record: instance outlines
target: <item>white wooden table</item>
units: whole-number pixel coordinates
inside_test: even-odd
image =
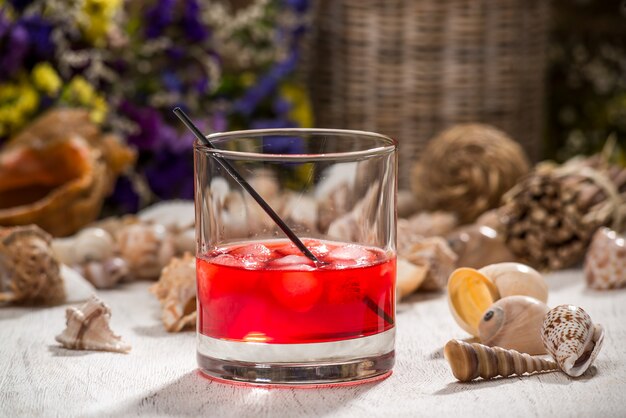
[[[195,360],[195,341],[193,333],[167,334],[160,324],[158,303],[147,290],[149,283],[137,283],[98,294],[113,308],[112,328],[134,347],[129,355],[60,349],[54,338],[64,327],[64,307],[40,309],[0,308],[0,416],[159,416],[274,417],[335,416],[339,417],[396,416],[498,416],[595,417],[626,416],[626,290],[596,292],[585,289],[581,271],[571,270],[548,276],[551,291],[549,305],[571,303],[584,307],[595,321],[604,325],[607,331],[607,339],[594,368],[575,381],[560,373],[461,384],[455,382],[442,355],[442,347],[449,338],[466,336],[451,317],[443,294],[416,295],[398,307],[397,362],[393,376],[381,382],[350,387],[322,389],[273,389],[240,387],[213,382],[198,375]]]

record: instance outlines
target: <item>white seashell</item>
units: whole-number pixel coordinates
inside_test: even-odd
[[[162,316],[162,321],[165,327],[168,332],[177,332],[189,327],[194,327],[196,320],[196,269],[195,258],[187,253],[181,258],[174,258],[163,270],[158,282],[149,289],[159,300],[163,309]]]
[[[171,259],[175,253],[175,248],[172,236],[163,225],[157,224],[147,224],[137,223],[124,226],[116,235],[120,253],[120,257],[124,259],[128,265],[129,273],[134,279],[154,279],[158,277],[162,269]]]
[[[92,284],[87,280],[77,271],[63,264],[62,263],[60,271],[61,276],[64,282],[66,297],[66,303],[76,303],[85,301],[97,291]]]
[[[183,254],[187,252],[195,253],[196,249],[196,243],[195,230],[196,229],[192,228],[176,233],[173,238],[176,251],[176,254]]]
[[[76,265],[95,260],[103,260],[113,256],[115,248],[115,244],[113,238],[105,229],[90,227],[82,230],[73,237],[54,239],[52,245],[54,251],[57,258],[63,263],[69,265]]]
[[[587,283],[590,288],[601,290],[626,287],[626,236],[608,228],[604,227],[598,230],[594,235],[586,255],[584,269]]]
[[[114,334],[109,327],[109,322],[111,314],[110,308],[96,296],[92,296],[87,302],[78,308],[74,307],[67,308],[66,313],[66,328],[60,335],[56,336],[56,340],[66,348],[80,350],[96,350],[126,353],[130,351],[131,347],[122,341],[120,337]]]
[[[414,265],[401,257],[397,257],[397,264],[396,289],[398,299],[401,299],[417,290],[424,280],[428,271],[427,267]]]
[[[573,377],[581,376],[591,365],[597,356],[602,346],[604,339],[604,330],[602,326],[594,324],[589,316],[582,308],[571,305],[560,305],[549,311],[545,316],[541,332],[543,342],[547,350],[557,362],[562,371]]]
[[[75,267],[87,280],[99,289],[105,289],[114,287],[120,281],[128,277],[129,273],[129,268],[125,260],[119,257],[114,257],[100,261],[90,261]]]
[[[162,202],[155,204],[139,212],[137,215],[140,220],[145,223],[153,223],[163,225],[171,231],[181,231],[193,228],[195,221],[195,210],[193,201],[176,200]]]
[[[478,326],[478,332],[481,343],[490,346],[496,346],[530,354],[545,354],[545,349],[541,335],[541,329],[544,317],[549,310],[548,306],[543,302],[528,296],[508,296],[497,301],[486,310]]]
[[[518,295],[530,296],[543,302],[547,302],[548,296],[548,287],[542,275],[534,269],[524,264],[510,262],[491,264],[478,270],[493,282],[497,288],[502,298],[509,296]]]

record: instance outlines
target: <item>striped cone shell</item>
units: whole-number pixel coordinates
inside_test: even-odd
[[[604,330],[602,326],[593,324],[591,318],[582,308],[571,305],[559,305],[548,312],[544,319],[541,332],[543,342],[548,353],[552,355],[563,372],[574,377],[582,375],[594,361],[601,348],[604,337]]]

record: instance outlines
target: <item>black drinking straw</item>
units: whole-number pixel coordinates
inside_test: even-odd
[[[218,156],[215,157],[218,162],[254,199],[301,252],[318,266],[323,264],[303,243],[281,218],[243,177],[228,161]],[[196,138],[206,146],[212,149],[217,149],[202,133],[181,108],[177,107],[172,111],[186,126],[192,132]],[[368,296],[364,296],[364,301],[367,307],[373,311],[388,323],[393,325],[393,319]]]

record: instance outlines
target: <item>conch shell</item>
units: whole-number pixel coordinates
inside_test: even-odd
[[[548,297],[548,288],[541,274],[532,268],[523,264],[507,262],[486,266],[479,270],[465,267],[455,270],[450,277],[448,283],[448,300],[450,309],[457,323],[465,330],[474,336],[478,336],[478,324],[484,313],[493,303],[503,297],[516,295],[529,296],[545,303]]]
[[[508,350],[498,347],[490,347],[476,343],[469,343],[458,340],[451,340],[444,346],[444,355],[450,366],[453,374],[460,382],[468,382],[479,377],[489,379],[499,376],[506,377],[514,375],[520,375],[559,370],[557,364],[551,361],[512,350]]]
[[[543,341],[547,350],[557,362],[561,370],[572,377],[580,376],[589,368],[597,356],[602,346],[604,339],[604,330],[602,326],[593,323],[589,315],[582,308],[571,305],[559,305],[548,312],[544,320],[541,332]]]
[[[24,227],[0,228],[0,302],[8,302],[26,304],[56,304],[64,302],[66,298],[65,286],[60,273],[60,264],[54,257],[50,245],[52,240],[51,236],[36,226],[28,226]]]
[[[56,336],[56,340],[66,348],[80,350],[95,350],[127,353],[131,350],[130,346],[121,340],[121,338],[113,333],[109,326],[109,322],[111,314],[111,310],[105,303],[95,296],[92,296],[88,301],[79,308],[73,307],[67,308],[66,313],[66,328],[60,335]]]
[[[44,115],[7,143],[0,153],[0,225],[17,225],[36,224],[55,236],[70,235],[99,216],[104,197],[111,191],[116,176],[134,161],[134,152],[119,143],[115,137],[102,135],[98,127],[89,121],[88,113],[83,110],[55,110]]]
[[[598,230],[594,235],[586,255],[584,269],[588,286],[593,289],[601,290],[618,288],[626,286],[626,236],[608,228],[604,227]]]
[[[450,275],[454,269],[456,264],[457,258],[456,254],[450,249],[446,241],[440,237],[428,237],[412,245],[400,254],[413,264],[427,268],[427,274],[419,289],[429,291],[442,289],[446,287]]]
[[[530,354],[545,354],[545,349],[541,335],[541,329],[544,317],[549,310],[546,304],[534,298],[526,296],[507,296],[495,302],[484,314],[478,326],[478,332],[481,343],[490,346],[496,346]]]
[[[165,327],[168,332],[178,332],[186,328],[195,326],[196,320],[196,266],[194,257],[187,253],[181,258],[174,258],[162,271],[159,281],[149,289],[159,300],[162,306],[162,321]]]
[[[117,233],[115,238],[119,248],[119,255],[128,264],[129,274],[136,279],[156,279],[160,274],[162,269],[172,258],[175,254],[176,250],[173,238],[171,234],[163,225],[157,224],[146,224],[140,222],[132,224],[124,225]]]

